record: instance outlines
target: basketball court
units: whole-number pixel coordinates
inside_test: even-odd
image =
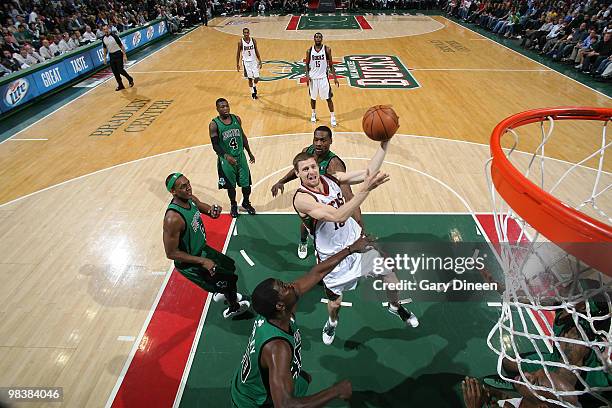
[[[316,31],[323,32],[325,44],[331,47],[341,87],[333,89],[338,123],[331,148],[352,169],[364,168],[378,146],[361,132],[362,114],[373,104],[391,105],[400,117],[400,128],[392,142],[383,167],[392,180],[372,193],[361,207],[367,231],[387,242],[477,243],[488,258],[490,273],[503,282],[495,247],[497,236],[485,170],[492,129],[507,116],[530,109],[557,106],[612,107],[612,89],[596,90],[439,15],[363,15],[221,17],[159,48],[127,69],[137,85],[119,94],[112,79],[77,96],[0,143],[0,295],[0,386],[63,387],[63,403],[22,403],[18,406],[115,407],[230,407],[229,382],[240,363],[252,326],[252,319],[222,320],[222,306],[177,273],[164,253],[161,222],[170,197],[163,184],[167,175],[178,170],[190,178],[194,193],[201,201],[223,205],[225,214],[218,220],[205,219],[209,245],[224,251],[238,263],[240,292],[248,293],[267,276],[290,281],[316,264],[311,245],[308,259],[296,258],[299,222],[291,203],[298,182],[289,183],[280,197],[273,198],[269,188],[290,169],[293,156],[311,143],[314,127],[329,124],[330,116],[324,101],[317,103],[318,123],[311,123],[303,59]],[[327,315],[323,291],[317,286],[301,300],[296,318],[302,334],[304,369],[313,375],[312,393],[346,378],[353,382],[351,403],[335,402],[332,406],[379,407],[425,406],[462,407],[461,382],[465,376],[480,377],[496,373],[497,355],[487,347],[487,336],[500,317],[501,296],[494,291],[455,300],[435,291],[425,298],[413,293],[407,306],[419,317],[420,327],[408,330],[377,301],[356,290],[347,295],[334,345],[323,346],[320,332]],[[597,198],[598,209],[611,208],[612,161],[602,154],[592,155],[602,144],[602,124],[580,121],[558,121],[546,149],[546,172],[558,179],[571,168],[571,175],[554,195],[575,207],[592,194],[594,180],[605,189]],[[217,189],[216,157],[209,142],[208,125],[216,114],[215,99],[227,98],[233,113],[240,116],[254,154],[252,203],[259,215],[231,219],[226,191]],[[263,64],[258,100],[252,100],[247,85],[235,68],[237,43],[245,25],[257,41]],[[513,156],[516,163],[528,163],[541,142],[539,122],[521,129],[521,145]],[[537,330],[547,327],[535,313],[526,323]],[[485,283],[482,274],[466,273],[462,280]],[[585,214],[602,217],[587,205]]]

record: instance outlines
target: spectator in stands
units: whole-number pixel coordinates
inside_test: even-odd
[[[37,52],[35,48],[34,47],[30,45],[26,45],[25,47],[29,56],[34,59],[39,63],[41,63],[45,61],[45,58]]]
[[[68,46],[69,46],[71,50],[73,50],[77,49],[81,45],[79,40],[81,36],[79,31],[74,31],[70,36],[70,38],[68,42]]]
[[[20,64],[14,58],[11,52],[7,49],[3,50],[3,56],[1,61],[0,62],[4,67],[8,68],[11,72],[18,71],[20,68]]]
[[[572,53],[569,58],[567,62],[573,62],[577,64],[574,68],[579,68],[582,63],[582,59],[584,54],[591,51],[594,44],[598,41],[598,37],[597,33],[595,29],[589,29],[589,36],[585,38],[585,40],[577,44],[573,49]]]
[[[72,49],[69,43],[70,38],[68,33],[64,32],[60,38],[58,45],[61,54],[71,51]]]
[[[46,59],[50,59],[54,57],[55,56],[53,52],[50,48],[50,42],[46,39],[45,38],[42,42],[42,46],[39,48],[39,52],[42,57]]]
[[[21,66],[22,69],[25,69],[37,64],[39,62],[34,57],[29,55],[25,46],[21,48],[19,53],[17,53],[13,54],[13,58],[17,61],[18,61]]]
[[[96,36],[92,31],[91,26],[87,25],[86,24],[85,31],[81,38],[81,44],[85,44],[90,43],[96,40]]]
[[[558,59],[564,58],[570,54],[573,47],[579,42],[584,40],[588,36],[587,25],[584,21],[578,28],[573,30],[567,37],[557,42],[557,43],[550,52],[550,56],[555,60],[560,60]]]
[[[600,63],[610,56],[612,52],[612,33],[606,32],[601,40],[597,42],[593,45],[592,50],[584,53],[581,65],[576,67],[586,73],[590,73],[591,69],[591,65],[595,65],[595,67],[598,67]]]

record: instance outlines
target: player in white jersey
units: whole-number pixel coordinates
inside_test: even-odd
[[[313,155],[306,152],[299,153],[293,160],[294,169],[301,182],[301,187],[296,191],[293,202],[295,210],[314,236],[315,249],[319,262],[326,259],[351,243],[362,234],[362,229],[352,216],[371,191],[389,179],[388,175],[379,171],[385,156],[389,142],[382,143],[365,170],[346,172],[336,172],[333,177],[329,175],[319,175],[319,167]],[[354,290],[361,277],[373,276],[387,284],[400,282],[392,269],[374,268],[374,259],[382,257],[377,250],[373,249],[363,254],[353,254],[345,259],[330,273],[323,280],[328,300],[328,309],[329,317],[323,329],[323,342],[328,345],[332,343],[335,335],[343,291]],[[407,324],[413,327],[418,327],[418,320],[415,315],[405,309],[399,302],[399,292],[387,290],[389,302],[388,311],[400,317]],[[340,184],[358,184],[363,183],[362,190],[355,192],[351,201],[346,201],[340,188]]]
[[[237,71],[240,72],[240,60],[242,56],[244,78],[248,79],[249,86],[251,91],[252,98],[257,100],[257,90],[256,86],[259,81],[259,70],[262,66],[261,59],[257,46],[256,40],[250,37],[250,30],[247,28],[243,28],[243,36],[238,43],[237,56],[236,54],[237,67]]]
[[[331,124],[334,128],[337,124],[332,97],[333,95],[328,77],[328,71],[333,75],[335,85],[339,86],[335,71],[333,64],[331,48],[322,44],[323,36],[320,32],[314,35],[314,46],[310,47],[306,53],[306,62],[305,66],[307,83],[308,83],[312,112],[311,121],[316,123],[316,100],[319,98],[327,101],[328,106],[331,116]]]

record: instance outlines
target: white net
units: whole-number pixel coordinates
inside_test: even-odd
[[[498,356],[498,374],[505,380],[513,383],[516,389],[526,388],[531,396],[555,406],[578,407],[585,403],[595,406],[612,406],[612,328],[610,324],[612,309],[612,282],[608,275],[594,269],[561,248],[568,248],[563,244],[550,242],[545,231],[537,231],[525,218],[536,223],[522,207],[519,214],[501,197],[490,173],[491,159],[486,166],[498,242],[495,246],[504,275],[505,284],[499,321],[492,329],[487,340],[488,345]],[[508,128],[501,138],[505,158],[526,178],[567,205],[609,226],[612,222],[612,175],[609,171],[612,165],[606,153],[611,143],[606,136],[608,121],[556,121],[553,116],[543,116],[541,121],[516,128]],[[571,150],[568,155],[583,158],[570,163],[547,157],[545,152],[555,150],[556,156],[563,147],[571,149],[578,144],[579,148]],[[607,244],[592,249],[605,252],[600,255],[612,262],[612,247]]]

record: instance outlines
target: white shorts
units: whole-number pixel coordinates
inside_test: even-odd
[[[255,61],[243,61],[243,73],[245,78],[253,79],[255,78],[259,78],[259,68],[258,61],[254,60]]]
[[[325,100],[332,98],[333,94],[331,88],[328,78],[322,78],[318,79],[310,79],[309,86],[309,92],[311,100],[315,100],[318,98]]]
[[[364,277],[384,276],[394,271],[383,266],[374,268],[374,259],[383,257],[376,249],[372,249],[364,253],[359,253],[350,255],[346,258],[331,272],[323,279],[326,288],[335,294],[340,295],[345,291],[354,290],[357,286],[359,280]]]

